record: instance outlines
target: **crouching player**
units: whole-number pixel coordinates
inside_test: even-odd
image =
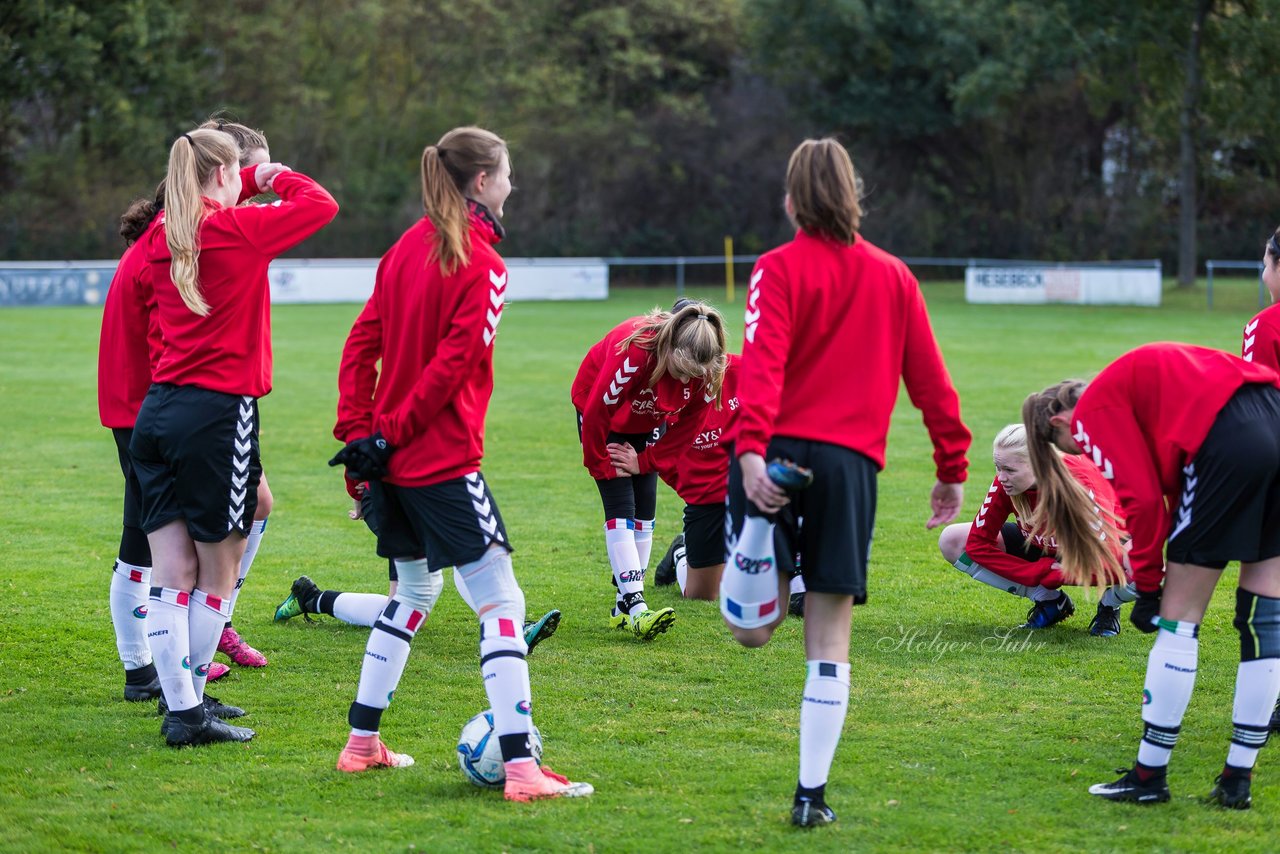
[[[420,161],[425,215],[384,255],[377,272],[373,294],[356,320],[344,348],[339,377],[339,416],[334,436],[347,443],[330,464],[343,464],[352,481],[369,481],[378,518],[378,554],[396,561],[399,586],[373,624],[349,721],[352,731],[336,765],[342,772],[413,765],[412,757],[389,751],[379,738],[380,721],[401,678],[413,637],[428,618],[443,588],[441,569],[451,565],[464,578],[480,622],[480,668],[505,766],[505,798],[518,801],[591,795],[591,785],[572,782],[535,762],[531,747],[531,691],[522,626],[526,601],[513,573],[510,543],[496,503],[481,471],[485,417],[493,388],[493,347],[505,300],[507,270],[495,247],[504,234],[499,218],[511,189],[509,156],[504,141],[488,131],[468,126],[450,131],[424,150]]]
[[[972,524],[947,525],[939,539],[939,547],[945,559],[974,580],[1034,602],[1021,629],[1035,630],[1051,627],[1073,615],[1076,607],[1066,592],[1059,589],[1063,583],[1057,540],[1051,532],[1037,534],[1034,519],[1040,491],[1028,455],[1025,429],[1021,423],[1005,426],[992,443],[996,475]],[[1104,514],[1123,539],[1123,522],[1118,518],[1115,492],[1092,461],[1081,455],[1063,457],[1068,479],[1050,484],[1055,501],[1075,503],[1080,514]],[[1128,581],[1104,590],[1088,632],[1093,636],[1110,637],[1119,635],[1121,604],[1136,599],[1136,591]]]
[[[1251,804],[1250,781],[1257,754],[1269,736],[1269,719],[1280,690],[1280,378],[1270,369],[1214,349],[1171,343],[1140,346],[1107,366],[1092,382],[1065,381],[1027,398],[1022,409],[1037,480],[1049,477],[1046,467],[1062,465],[1048,445],[1070,454],[1087,454],[1111,478],[1134,537],[1129,556],[1139,596],[1129,618],[1141,631],[1156,634],[1147,667],[1141,711],[1144,728],[1134,767],[1116,781],[1091,786],[1090,793],[1114,800],[1148,803],[1170,800],[1165,772],[1195,683],[1199,627],[1223,568],[1232,560],[1241,561],[1235,618],[1241,649],[1233,711],[1233,732],[1226,762],[1210,796],[1224,806],[1245,809]],[[1046,506],[1047,523],[1057,534],[1067,581],[1084,577],[1110,562],[1109,572],[1118,582],[1121,568],[1097,535],[1094,518],[1069,515]]]

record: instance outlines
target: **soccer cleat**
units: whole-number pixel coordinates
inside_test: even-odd
[[[617,629],[630,629],[631,627],[628,616],[624,613],[615,609],[609,616],[608,621],[610,628]]]
[[[351,735],[347,744],[341,752],[336,765],[337,770],[350,773],[355,773],[380,768],[401,768],[415,765],[413,757],[406,754],[399,754],[389,750],[376,733],[370,736],[361,736]]]
[[[1280,732],[1280,701],[1277,701],[1276,707],[1273,711],[1270,721],[1270,728],[1271,732]]]
[[[226,626],[223,631],[220,638],[217,650],[228,656],[237,665],[247,667],[265,667],[268,663],[266,657],[243,640],[233,626]]]
[[[794,826],[801,827],[814,827],[830,824],[836,821],[836,816],[829,806],[822,801],[817,801],[806,798],[798,798],[794,803],[791,815],[791,821]]]
[[[214,715],[205,713],[202,722],[197,725],[189,724],[175,714],[167,714],[161,729],[168,745],[173,747],[194,746],[220,742],[247,742],[256,734],[252,729],[230,725]]]
[[[1053,600],[1036,602],[1030,610],[1025,623],[1016,628],[1022,629],[1035,630],[1048,628],[1070,617],[1075,612],[1074,604],[1068,595],[1061,591],[1059,597]]]
[[[552,636],[557,629],[562,612],[557,609],[552,609],[542,616],[539,620],[526,622],[524,626],[524,637],[527,648],[526,654],[531,653],[536,645]]]
[[[1089,793],[1111,800],[1146,804],[1170,801],[1170,793],[1165,774],[1152,778],[1144,783],[1139,779],[1136,768],[1127,770],[1117,768],[1117,772],[1125,772],[1119,779],[1111,783],[1096,784],[1088,788]]]
[[[805,596],[804,592],[790,593],[788,611],[790,615],[803,619],[804,615]]]
[[[1210,799],[1227,808],[1243,810],[1251,808],[1251,769],[1232,769],[1233,773],[1228,774],[1224,768],[1224,773],[1219,775],[1215,780],[1215,785],[1209,796]]]
[[[666,552],[656,568],[654,578],[655,586],[668,586],[677,582],[676,567],[680,559],[684,556],[685,538],[683,533],[679,533],[672,540]]]
[[[124,699],[130,702],[139,702],[152,700],[162,696],[162,689],[157,675],[150,682],[132,685],[126,682],[123,693]]]
[[[314,622],[311,618],[305,603],[313,601],[318,597],[320,592],[317,585],[306,575],[300,577],[293,582],[289,596],[277,607],[274,617],[274,621],[284,621],[302,615],[307,622]]]
[[[646,609],[636,612],[630,616],[629,620],[631,628],[637,638],[644,641],[650,640],[658,635],[666,632],[674,622],[676,616],[673,608],[668,607],[657,610]]]
[[[798,465],[792,461],[779,459],[774,459],[768,463],[766,469],[767,475],[774,484],[787,491],[794,492],[804,490],[812,484],[814,477],[812,470]]]
[[[222,662],[215,661],[210,663],[209,670],[206,679],[206,683],[214,682],[227,675],[230,671],[230,667]]]
[[[1096,613],[1090,625],[1089,634],[1100,637],[1113,637],[1118,635],[1121,629],[1120,616],[1120,607],[1109,607],[1099,603]]]
[[[244,709],[223,703],[215,697],[205,694],[202,700],[202,704],[206,712],[222,719],[240,718],[246,714]],[[162,696],[159,700],[157,714],[167,716],[169,711],[166,700]]]
[[[512,801],[526,802],[538,799],[565,797],[573,798],[590,796],[595,791],[591,784],[571,781],[566,777],[555,773],[545,766],[539,766],[535,761],[505,763],[504,799]]]

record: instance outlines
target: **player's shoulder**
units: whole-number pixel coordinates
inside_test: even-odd
[[[1250,333],[1260,327],[1266,327],[1274,331],[1280,329],[1280,303],[1275,303],[1263,309],[1253,316],[1249,322],[1245,324],[1245,334]]]

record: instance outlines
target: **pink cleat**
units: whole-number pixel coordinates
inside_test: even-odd
[[[506,780],[504,790],[504,799],[512,801],[526,802],[537,799],[564,797],[586,797],[594,792],[594,787],[587,783],[572,782],[565,777],[555,773],[545,766],[539,766],[533,761],[505,763]]]
[[[217,661],[213,661],[210,665],[208,673],[206,677],[206,682],[213,682],[221,678],[231,671],[229,666]]]
[[[414,765],[414,759],[406,754],[398,754],[391,751],[382,743],[378,735],[362,736],[352,734],[340,755],[336,765],[337,770],[352,773],[385,767],[392,768],[408,767]]]
[[[237,665],[247,667],[264,667],[269,663],[264,655],[247,644],[233,627],[227,626],[222,632],[217,651],[225,654]]]

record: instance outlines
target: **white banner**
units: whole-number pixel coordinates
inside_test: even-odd
[[[973,266],[966,269],[966,301],[972,303],[1035,304],[1050,303],[1113,304],[1159,306],[1161,301],[1162,279],[1160,267],[1153,264],[1139,267],[1083,266],[1079,267],[1015,266]]]

